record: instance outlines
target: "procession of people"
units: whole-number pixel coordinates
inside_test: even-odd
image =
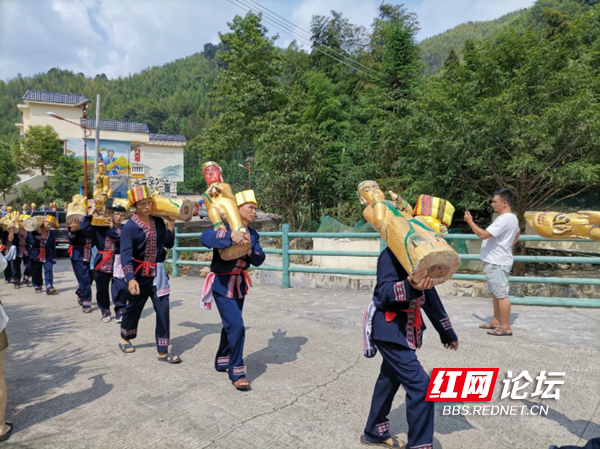
[[[381,369],[374,388],[370,409],[360,443],[380,447],[405,447],[404,443],[390,433],[389,413],[400,386],[405,389],[409,448],[433,448],[434,403],[425,400],[430,379],[417,356],[426,327],[420,312],[425,312],[446,349],[458,350],[459,341],[435,287],[450,278],[458,268],[458,257],[443,238],[452,219],[454,206],[442,199],[421,194],[414,208],[392,191],[388,201],[376,182],[364,181],[358,185],[357,193],[364,207],[363,216],[380,234],[387,246],[379,255],[373,297],[365,312],[363,321],[364,355],[371,358],[378,352],[382,355]],[[92,313],[92,284],[95,283],[96,301],[104,323],[112,322],[111,301],[115,319],[120,325],[118,348],[126,355],[136,352],[134,343],[143,309],[150,298],[156,315],[155,336],[158,361],[176,365],[183,361],[174,348],[170,349],[170,285],[165,263],[167,251],[175,245],[175,216],[191,216],[191,208],[184,201],[170,200],[163,203],[159,194],[142,185],[129,189],[126,200],[114,199],[105,170],[100,170],[92,204],[80,194],[68,205],[69,257],[78,286],[76,292],[77,302],[84,313]],[[210,311],[215,303],[223,325],[214,361],[215,371],[226,372],[235,389],[245,391],[251,389],[244,361],[245,327],[242,310],[252,282],[247,270],[262,265],[265,259],[258,232],[250,226],[257,214],[257,199],[252,189],[234,193],[224,180],[221,166],[208,161],[202,168],[208,187],[203,197],[212,226],[201,234],[200,241],[203,246],[213,249],[212,264],[202,287],[201,308]],[[23,213],[7,211],[3,223],[1,254],[9,261],[5,269],[5,282],[13,284],[15,289],[31,285],[36,293],[57,293],[53,283],[53,267],[57,258],[52,218],[33,221],[34,228],[28,229],[32,206],[23,205]],[[495,193],[491,204],[500,217],[485,230],[475,224],[469,212],[465,212],[465,221],[484,242],[482,252],[489,292],[493,297],[493,319],[481,326],[492,336],[511,336],[508,276],[512,263],[512,248],[518,239],[518,222],[511,210],[512,194],[504,188]]]

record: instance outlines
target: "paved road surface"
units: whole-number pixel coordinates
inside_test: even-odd
[[[237,392],[224,374],[213,371],[213,362],[221,327],[218,313],[201,311],[197,301],[203,280],[193,277],[172,278],[171,315],[171,342],[184,361],[181,365],[170,365],[156,361],[153,311],[149,304],[144,311],[134,354],[123,355],[118,349],[118,324],[101,322],[99,310],[85,316],[76,305],[74,276],[68,269],[68,260],[62,258],[56,267],[57,296],[35,295],[31,289],[14,290],[1,284],[0,296],[11,319],[8,328],[10,347],[5,353],[5,373],[9,389],[7,419],[16,422],[15,433],[5,447],[26,448],[360,448],[358,441],[366,419],[380,358],[368,359],[362,356],[361,315],[370,298],[366,292],[300,289],[284,290],[275,286],[255,285],[247,301],[245,313],[247,332],[245,359],[253,391]],[[599,334],[600,310],[515,306],[513,312],[515,337],[507,338],[490,337],[476,327],[490,314],[489,299],[455,298],[444,301],[461,342],[458,353],[443,349],[433,328],[426,331],[424,348],[417,353],[427,372],[436,367],[500,367],[500,374],[491,405],[549,405],[548,416],[442,416],[442,406],[456,403],[437,403],[435,447],[449,449],[490,448],[546,448],[551,444],[576,444],[600,434]],[[534,377],[542,370],[568,372],[559,400],[499,400],[502,384],[508,370],[518,373],[526,369]],[[406,440],[404,392],[397,395],[391,416],[392,432]]]

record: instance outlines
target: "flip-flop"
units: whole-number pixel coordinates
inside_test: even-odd
[[[503,329],[500,327],[497,328],[489,331],[488,330],[487,334],[493,336],[511,336],[513,335],[512,332],[508,332]]]
[[[245,385],[239,385],[236,383],[243,379],[247,381],[245,378],[242,378],[235,381],[232,381],[232,383],[236,389],[242,391],[246,391],[250,389],[251,387],[249,382]]]
[[[13,431],[13,429],[14,427],[12,422],[6,422],[4,423],[10,427],[9,431],[4,434],[5,435],[0,436],[0,442],[7,441],[10,437]]]
[[[382,447],[389,448],[403,448],[405,447],[404,443],[400,441],[397,437],[391,437],[390,439],[380,442],[374,442],[367,440],[364,434],[362,434],[360,440],[361,444],[366,445]]]
[[[125,344],[123,344],[119,343],[119,347],[123,353],[128,354],[134,353],[135,351],[135,349],[131,343]],[[128,351],[126,350],[130,348],[133,348],[133,351]]]
[[[485,323],[480,325],[479,324],[479,328],[484,329],[495,329],[499,326],[495,326],[488,322]]]
[[[169,353],[163,357],[160,357],[159,355],[158,359],[159,361],[163,361],[168,363],[173,364],[181,363],[182,361],[181,357],[177,356],[177,359],[175,359],[176,356],[171,353]]]

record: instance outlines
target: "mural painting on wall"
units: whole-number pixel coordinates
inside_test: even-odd
[[[100,138],[99,153],[99,160],[105,163],[110,180],[110,186],[113,191],[113,197],[120,198],[126,198],[131,165],[129,161],[130,151],[131,145],[129,141],[104,140]],[[67,145],[66,155],[83,161],[84,155],[84,147],[82,138],[68,138]],[[95,143],[94,139],[88,139],[87,160],[88,166],[88,170],[93,169],[95,158]]]

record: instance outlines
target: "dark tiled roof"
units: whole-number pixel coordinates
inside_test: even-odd
[[[150,140],[158,140],[173,141],[177,141],[186,142],[187,140],[185,136],[181,135],[166,134],[162,134],[150,133],[150,137],[149,135]]]
[[[86,100],[86,96],[79,94],[61,93],[57,92],[41,91],[28,89],[22,98],[24,100],[56,103],[69,104],[74,105],[82,102]]]
[[[100,119],[100,129],[102,130],[121,131],[130,132],[149,133],[149,129],[146,123],[140,122],[132,122],[112,120],[108,120]],[[96,118],[87,118],[86,127],[92,129],[96,128]],[[82,117],[81,122],[82,126],[84,122]]]

